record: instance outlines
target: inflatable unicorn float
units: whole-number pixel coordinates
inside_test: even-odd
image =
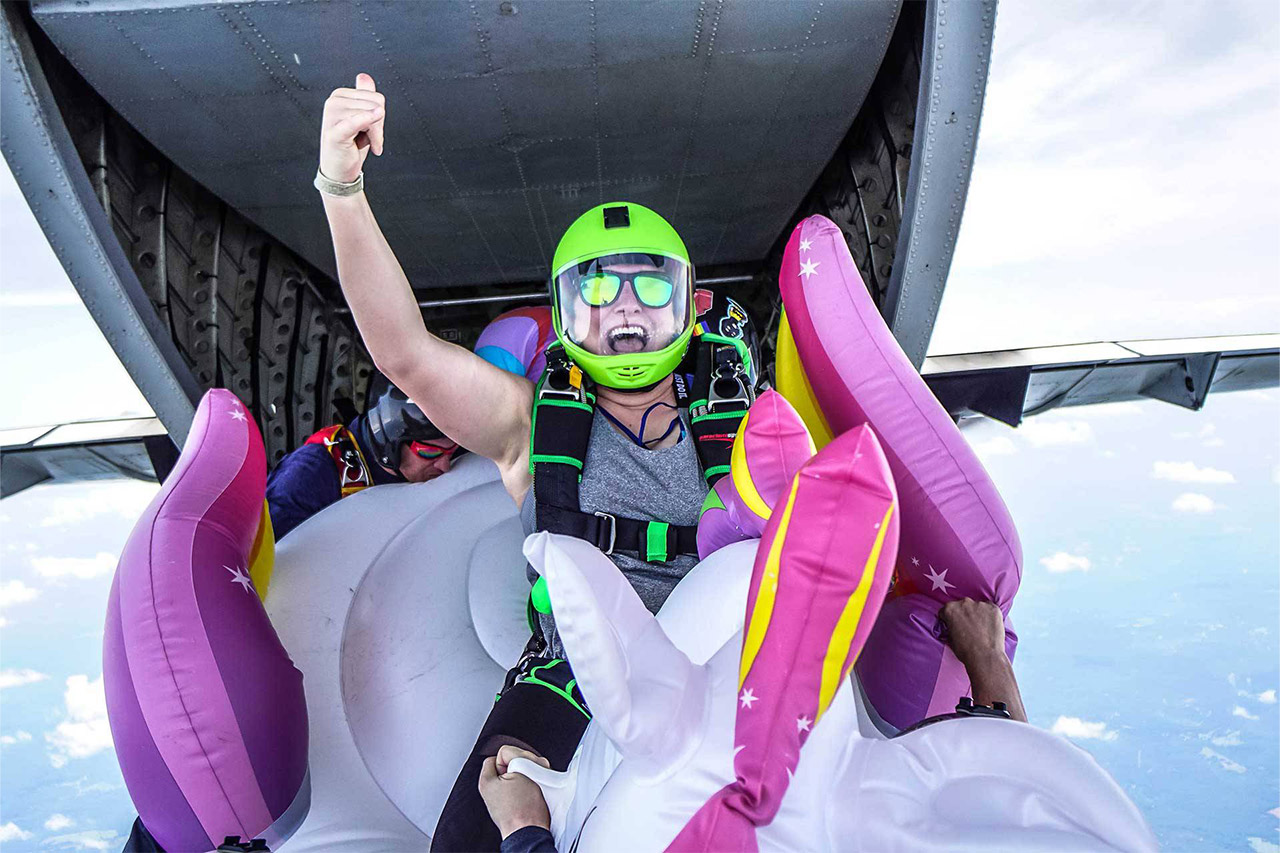
[[[212,850],[233,836],[291,850],[422,851],[503,676],[527,640],[525,560],[545,578],[560,632],[593,718],[568,769],[561,774],[518,759],[510,765],[542,786],[558,850],[1150,850],[1155,841],[1135,806],[1087,753],[1049,732],[1009,720],[948,715],[969,689],[967,675],[941,636],[938,613],[946,601],[966,597],[995,602],[1006,615],[1006,649],[1017,643],[1007,616],[1020,579],[1021,552],[1009,513],[977,459],[884,327],[835,224],[813,216],[799,224],[785,251],[780,280],[787,315],[779,340],[778,391],[762,394],[737,430],[730,471],[709,494],[697,535],[701,561],[653,616],[610,560],[590,543],[545,532],[526,537],[493,465],[471,455],[435,482],[371,488],[331,506],[274,546],[264,506],[265,462],[260,435],[242,404],[229,391],[211,390],[201,403],[180,461],[138,523],[122,554],[108,609],[104,662],[110,720],[121,768],[144,825],[166,850]]]

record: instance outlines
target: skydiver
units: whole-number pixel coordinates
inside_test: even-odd
[[[447,473],[460,447],[433,426],[415,403],[382,376],[373,377],[370,408],[347,425],[336,424],[317,431],[305,443],[281,459],[269,476],[266,495],[273,531],[278,541],[314,514],[343,498],[370,486],[401,482],[422,483]]]
[[[384,153],[387,103],[368,74],[359,74],[354,88],[336,88],[325,103],[316,187],[320,190],[333,239],[340,283],[364,341],[378,368],[420,403],[426,415],[450,439],[496,462],[504,486],[520,510],[526,533],[542,528],[587,539],[609,555],[651,611],[656,612],[679,580],[696,564],[696,525],[710,479],[725,470],[735,429],[751,400],[754,381],[746,315],[734,302],[700,340],[695,354],[711,359],[726,395],[712,412],[711,395],[683,378],[709,382],[710,369],[672,379],[694,336],[696,298],[689,254],[675,229],[653,210],[628,202],[601,205],[580,216],[560,239],[549,274],[557,342],[539,386],[497,368],[463,348],[439,340],[427,330],[411,286],[378,225],[364,191],[363,165],[369,153]],[[563,771],[591,718],[569,668],[550,610],[536,582],[528,611],[534,635],[507,680],[445,805],[433,839],[433,850],[497,850],[502,839],[475,785],[483,763],[506,743],[532,749]]]

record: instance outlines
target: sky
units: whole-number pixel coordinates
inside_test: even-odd
[[[1023,582],[1011,614],[1022,638],[1015,664],[1032,724],[1063,734],[1095,756],[1142,809],[1165,849],[1280,851],[1280,457],[1280,392],[1274,389],[1211,397],[1199,414],[1152,401],[1052,411],[1013,430],[989,421],[965,428],[1019,524],[1026,559]],[[930,354],[1076,342],[1280,331],[1280,171],[1274,141],[1280,134],[1280,10],[1272,3],[1049,4],[1007,0],[999,8],[991,72],[972,186]],[[119,850],[133,815],[111,748],[101,687],[101,628],[111,573],[132,523],[156,491],[154,484],[113,482],[36,487],[0,503],[0,842],[6,850]],[[75,295],[33,222],[6,169],[0,169],[0,394],[0,428],[149,411]]]
[[[1010,0],[999,5],[989,82],[975,162],[958,244],[929,354],[1081,342],[1275,332],[1279,325],[1280,187],[1280,7],[1273,2],[1038,2]]]

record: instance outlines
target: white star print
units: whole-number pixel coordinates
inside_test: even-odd
[[[946,575],[948,570],[943,570],[939,573],[931,565],[929,566],[930,572],[925,576],[932,584],[932,591],[936,591],[940,590],[946,593],[948,589],[954,587],[955,585],[945,580]]]
[[[232,582],[241,585],[247,593],[252,591],[252,582],[249,576],[243,573],[242,569],[225,566],[222,567],[232,573]]]
[[[234,409],[236,410],[232,410],[228,413],[232,419],[239,421],[245,421],[246,419],[244,412],[238,409]]]
[[[802,239],[799,244],[799,251],[809,251],[811,248],[811,240]]]
[[[741,706],[745,708],[750,709],[753,703],[759,699],[755,696],[752,689],[745,689],[742,693],[740,697]]]
[[[800,271],[800,276],[808,277],[816,274],[816,269],[820,264],[820,262],[804,261],[806,262],[802,262],[802,267]]]
[[[798,732],[809,732],[813,722],[806,717],[802,715],[797,719],[796,723]]]
[[[920,562],[918,558],[912,556],[911,561],[913,566],[919,566]]]

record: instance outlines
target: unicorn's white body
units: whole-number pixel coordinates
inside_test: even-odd
[[[286,850],[420,851],[426,848],[445,797],[501,682],[503,668],[516,658],[525,635],[519,523],[490,462],[469,458],[448,478],[422,485],[371,490],[333,505],[318,522],[303,525],[281,544],[267,609],[304,678],[310,714],[312,810]],[[559,626],[595,717],[567,773],[515,766],[544,785],[560,851],[663,850],[709,796],[734,779],[734,722],[745,607],[758,540],[730,545],[706,558],[679,584],[656,618],[649,614],[607,557],[582,541],[538,533],[524,545],[533,566],[547,574]],[[1152,849],[1155,845],[1137,810],[1087,752],[1030,725],[972,719],[940,723],[889,741],[875,728],[852,681],[845,681],[806,744],[775,819],[757,833],[765,850],[1018,849]],[[610,640],[589,650],[581,646],[588,635]]]
[[[585,696],[613,696],[593,705],[594,718],[568,771],[561,775],[519,759],[511,768],[539,781],[550,806],[558,851],[665,850],[688,820],[711,795],[734,780],[734,718],[743,703],[737,692],[744,606],[756,543],[740,543],[711,556],[681,583],[655,620],[603,553],[582,541],[539,533],[525,543],[526,556],[548,579],[555,610],[587,615],[576,622],[586,630],[561,630]],[[1140,814],[1115,783],[1087,753],[1059,737],[1023,723],[977,718],[944,721],[886,740],[859,710],[859,696],[847,680],[812,732],[774,820],[757,831],[760,850],[1150,850],[1156,845]],[[665,702],[677,692],[700,692],[703,701]],[[594,640],[608,640],[611,647],[591,653],[579,647]]]

